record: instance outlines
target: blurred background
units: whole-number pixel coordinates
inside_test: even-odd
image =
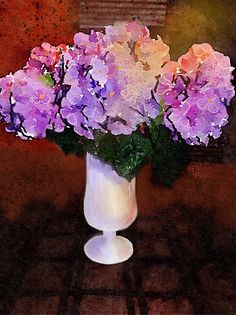
[[[154,37],[158,32],[169,46],[172,59],[176,59],[194,43],[208,42],[217,50],[230,56],[233,66],[236,67],[236,2],[232,0],[160,0],[87,1],[71,0],[16,0],[12,1],[0,0],[0,76],[4,76],[24,66],[32,48],[45,41],[57,46],[62,43],[72,44],[74,32],[87,31],[91,28],[99,29],[118,20],[138,19],[148,25]],[[16,266],[11,261],[18,258],[22,250],[26,250],[26,243],[29,237],[45,225],[46,220],[52,220],[59,215],[73,215],[77,212],[83,213],[82,200],[85,187],[85,160],[71,155],[67,156],[54,144],[45,140],[24,141],[4,131],[4,126],[0,125],[0,241],[1,255],[0,278],[3,289],[13,284],[8,281],[18,275]],[[156,217],[161,219],[166,209],[173,209],[173,219],[176,209],[184,209],[191,214],[193,218],[211,218],[212,226],[204,225],[206,232],[216,236],[222,235],[221,245],[231,250],[235,242],[236,218],[236,103],[233,99],[231,106],[229,123],[225,128],[221,139],[208,148],[194,148],[191,153],[192,162],[170,189],[152,184],[150,167],[146,166],[139,173],[137,179],[137,194],[140,217]]]

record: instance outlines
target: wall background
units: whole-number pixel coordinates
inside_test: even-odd
[[[70,211],[77,206],[83,195],[85,182],[85,165],[83,159],[72,156],[65,156],[57,146],[44,140],[27,142],[17,139],[14,135],[5,133],[2,124],[0,130],[0,207],[3,215],[9,220],[23,220],[27,216],[36,217],[35,222],[44,214],[51,211]],[[236,120],[235,106],[232,105],[230,123],[224,133],[223,141],[209,151],[205,150],[196,153],[196,161],[204,160],[204,156],[211,156],[208,160],[215,161],[220,157],[224,164],[195,162],[191,164],[171,189],[153,186],[150,180],[150,170],[148,166],[143,169],[138,176],[137,191],[140,214],[149,215],[156,211],[170,207],[179,207],[183,206],[196,209],[201,212],[212,213],[217,221],[231,229],[236,229],[236,166],[235,162],[236,132],[235,126]],[[1,40],[0,53],[0,77],[20,68],[24,65],[31,49],[45,40],[56,46],[62,42],[71,43],[75,32],[79,30],[79,0],[52,0],[30,1],[16,0],[12,1],[2,0],[0,4],[0,36]],[[236,36],[234,32],[235,20],[234,14],[236,6],[233,0],[213,1],[180,0],[175,2],[174,7],[168,14],[165,27],[158,30],[162,37],[172,48],[172,56],[177,56],[184,51],[195,42],[208,41],[217,49],[231,56],[235,64],[235,44]],[[152,33],[157,31],[154,27]],[[73,206],[70,200],[74,200]],[[216,150],[217,146],[221,149]]]

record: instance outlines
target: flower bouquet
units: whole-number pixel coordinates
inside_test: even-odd
[[[170,185],[188,163],[186,147],[190,145],[207,145],[210,138],[219,138],[223,127],[228,120],[227,107],[234,94],[234,89],[231,83],[232,69],[229,58],[216,51],[208,44],[195,44],[176,61],[170,61],[169,48],[158,35],[154,40],[150,36],[148,28],[136,22],[119,22],[106,27],[104,32],[77,33],[74,37],[74,46],[62,45],[55,47],[47,43],[33,49],[26,65],[23,69],[0,79],[0,116],[8,132],[15,132],[21,139],[47,138],[54,141],[68,154],[86,154],[87,178],[84,202],[85,217],[90,225],[104,232],[88,241],[85,246],[85,253],[91,259],[100,263],[111,264],[125,261],[133,254],[132,244],[125,238],[115,235],[116,231],[126,228],[134,221],[137,215],[137,206],[135,194],[135,177],[138,169],[146,163],[152,163],[156,179],[162,184]]]

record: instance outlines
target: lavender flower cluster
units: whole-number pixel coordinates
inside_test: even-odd
[[[16,132],[22,139],[45,138],[47,129],[57,132],[63,132],[65,128],[71,128],[79,135],[92,139],[95,130],[116,135],[122,134],[129,135],[143,124],[149,124],[151,120],[159,116],[163,118],[163,122],[172,132],[174,138],[182,137],[189,144],[208,144],[209,136],[216,138],[220,136],[222,127],[227,123],[228,116],[226,108],[234,94],[234,90],[230,81],[232,77],[232,69],[229,58],[215,51],[209,44],[193,45],[187,53],[179,58],[178,62],[170,61],[169,48],[158,35],[156,39],[151,39],[148,28],[136,22],[120,22],[105,28],[105,33],[92,31],[89,35],[80,32],[74,35],[74,46],[62,45],[55,47],[47,43],[33,49],[26,65],[23,69],[0,79],[0,117],[7,125],[6,130]]]
[[[185,55],[181,56],[177,62],[169,61],[163,68],[163,73],[158,82],[157,91],[158,95],[160,95],[164,102],[166,107],[164,117],[164,124],[171,130],[174,137],[180,136],[189,144],[194,145],[203,144],[207,145],[209,141],[209,135],[216,139],[221,135],[221,127],[227,124],[228,119],[227,108],[235,92],[231,83],[233,66],[231,67],[229,57],[225,56],[221,53],[214,51],[212,47],[208,44],[194,44]]]

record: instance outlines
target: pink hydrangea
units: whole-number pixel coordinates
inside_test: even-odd
[[[178,134],[190,144],[208,144],[209,137],[218,138],[221,133],[221,127],[227,123],[228,116],[226,107],[235,93],[234,88],[230,81],[232,78],[232,68],[228,57],[216,51],[208,44],[194,44],[187,53],[180,57],[177,62],[168,62],[163,68],[163,73],[159,79],[157,88],[157,92],[164,101],[166,108],[165,112],[164,123],[168,128],[172,130],[174,138]]]
[[[59,60],[62,53],[66,51],[66,49],[67,49],[65,45],[60,45],[56,47],[49,44],[50,43],[44,42],[38,47],[36,47],[32,49],[28,63],[29,66],[33,66],[39,69],[41,69],[45,67],[49,70],[52,70]]]

